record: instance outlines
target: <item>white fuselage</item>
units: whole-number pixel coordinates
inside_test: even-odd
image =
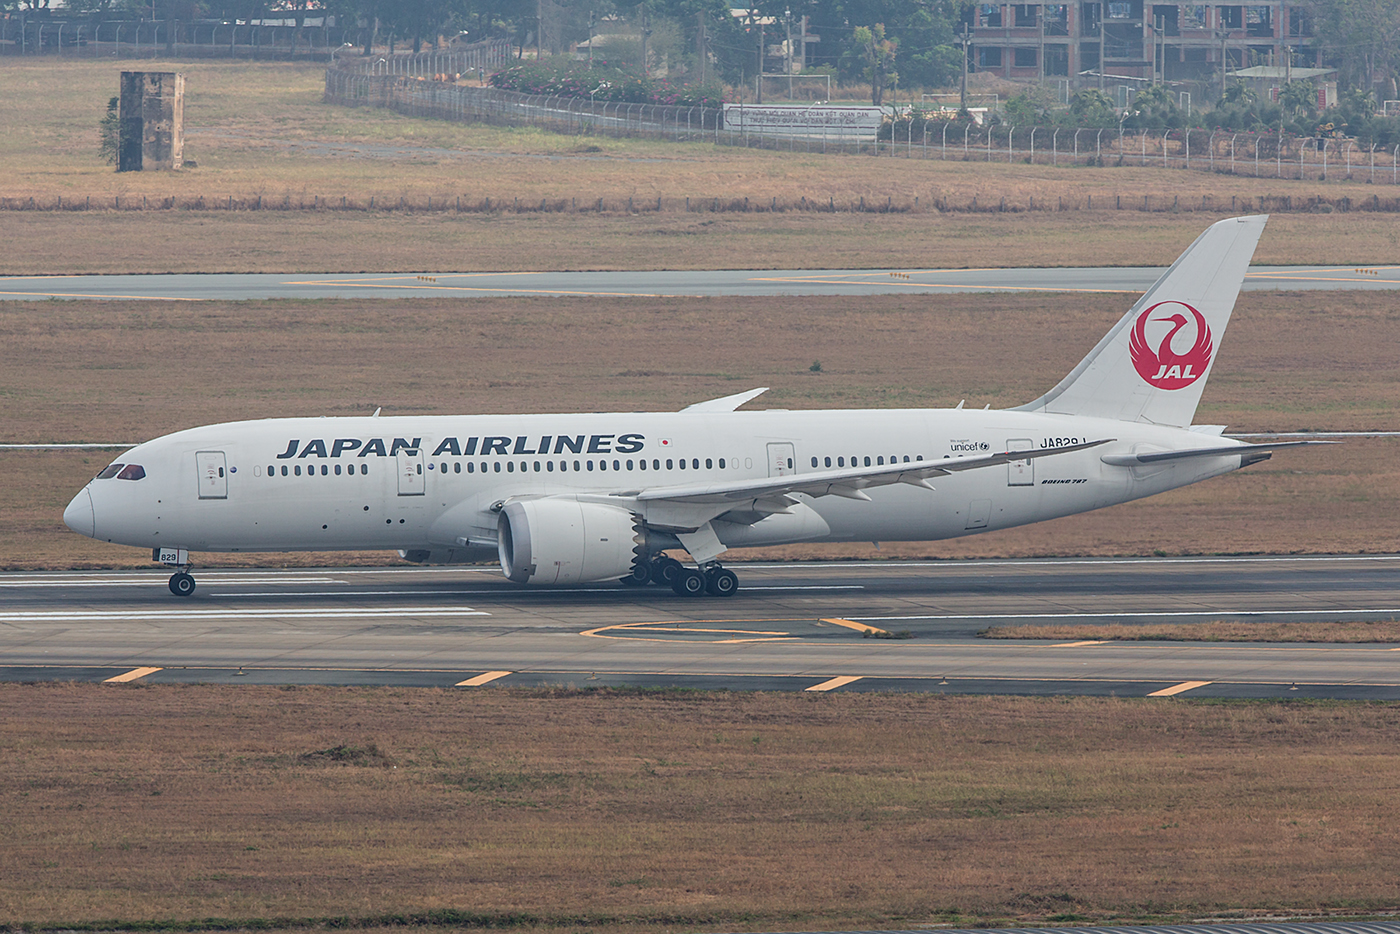
[[[898,460],[914,463],[1114,439],[1099,447],[932,478],[933,490],[900,482],[868,489],[869,500],[795,493],[797,505],[783,514],[719,516],[713,527],[726,547],[825,541],[938,540],[1079,513],[1161,492],[1239,468],[1240,455],[1213,455],[1142,466],[1110,466],[1103,457],[1221,445],[1222,438],[1181,429],[1097,418],[1022,412],[959,409],[567,414],[275,419],[227,423],[181,431],[137,446],[116,460],[143,468],[142,479],[94,479],[70,504],[64,521],[96,539],[137,546],[227,552],[394,549],[448,561],[494,560],[498,510],[504,501],[563,495],[623,496],[717,481],[738,481],[789,473],[804,475]]]

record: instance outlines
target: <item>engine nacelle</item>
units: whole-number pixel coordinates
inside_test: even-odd
[[[630,511],[614,506],[553,497],[508,503],[498,516],[498,550],[501,567],[508,578],[519,583],[537,585],[557,585],[592,582],[625,577],[645,550],[645,535],[638,519]]]

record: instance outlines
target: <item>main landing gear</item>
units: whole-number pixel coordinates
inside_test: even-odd
[[[715,561],[701,568],[687,566],[669,556],[661,555],[650,562],[635,564],[631,573],[621,581],[628,586],[640,586],[650,583],[669,585],[678,596],[697,597],[705,594],[724,597],[734,596],[738,589],[738,577]]]

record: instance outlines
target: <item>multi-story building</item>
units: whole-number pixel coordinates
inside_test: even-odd
[[[1065,3],[988,3],[966,7],[964,17],[970,33],[969,68],[1013,79],[1068,78],[1074,87],[1089,87],[1123,78],[1138,81],[1178,81],[1215,82],[1218,90],[1221,72],[1257,65],[1312,67],[1322,65],[1306,7],[1286,0],[1242,5],[1150,3],[1143,0],[1076,1]]]

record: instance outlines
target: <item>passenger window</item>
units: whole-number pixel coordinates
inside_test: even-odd
[[[114,478],[124,465],[120,463],[115,463],[110,465],[99,473],[95,478],[99,480]]]
[[[546,468],[548,472],[553,472],[555,468],[553,461],[546,462]]]
[[[581,471],[581,463],[578,459],[573,462],[573,468],[575,472]]]
[[[647,469],[647,463],[646,459],[640,459],[638,462],[639,467],[642,471]]]
[[[535,472],[541,472],[541,464],[538,460],[533,463],[533,468]]]
[[[594,463],[591,459],[586,461],[587,469],[591,472],[594,468]]]
[[[811,459],[811,467],[816,468],[820,465],[817,457],[813,456]]]
[[[440,464],[440,471],[445,474],[448,468],[446,463],[444,462]]]
[[[608,468],[608,461],[601,459],[598,463],[599,467],[599,470],[606,471]]]
[[[287,466],[283,465],[280,469],[280,473],[284,477],[288,475],[288,470]]]
[[[908,455],[904,455],[902,460],[906,463],[910,462],[910,458]]]
[[[342,475],[342,468],[340,464],[336,464],[334,468],[334,475]]]
[[[362,476],[368,474],[368,464],[360,464],[360,473]]]
[[[692,458],[692,469],[699,469],[699,458]],[[791,461],[789,458],[789,467],[791,467]]]
[[[824,466],[828,468],[832,466],[832,458],[828,456],[824,458]]]
[[[267,469],[267,476],[271,478],[271,477],[275,477],[276,472],[275,465],[269,465]]]
[[[514,462],[507,462],[506,468],[508,472],[514,472]]]
[[[687,465],[686,459],[679,459],[678,464],[679,464],[679,469],[685,470]]]
[[[794,465],[794,458],[787,458],[787,469],[793,469]]]
[[[462,466],[460,462],[455,462],[453,466],[454,466],[454,473],[459,474],[462,472]]]
[[[630,459],[626,461],[627,465],[627,469],[630,471],[634,469],[634,461]]]
[[[666,469],[670,470],[674,468],[672,459],[666,459]]]
[[[617,459],[612,462],[613,470],[620,470],[620,463]]]
[[[653,459],[652,465],[654,470],[660,470],[661,468],[659,459]],[[668,463],[668,469],[669,467],[669,461]]]
[[[713,460],[710,458],[706,458],[705,463],[706,469],[713,469]]]
[[[720,469],[725,469],[726,465],[726,461],[725,458],[720,458],[718,461],[718,465]]]
[[[871,466],[871,460],[870,456],[864,456],[864,466]]]
[[[296,465],[294,468],[294,472],[295,476],[302,476],[302,469],[300,465]]]
[[[845,466],[845,461],[844,457],[839,456],[837,459],[838,466],[843,467]]]
[[[128,480],[139,480],[145,478],[145,472],[142,466],[133,464],[128,465],[117,474],[117,479]]]
[[[494,462],[494,472],[501,473],[501,466],[500,462]]]
[[[877,456],[877,465],[884,465],[884,456]]]
[[[471,474],[475,472],[474,469],[474,462],[467,462],[467,473]]]

